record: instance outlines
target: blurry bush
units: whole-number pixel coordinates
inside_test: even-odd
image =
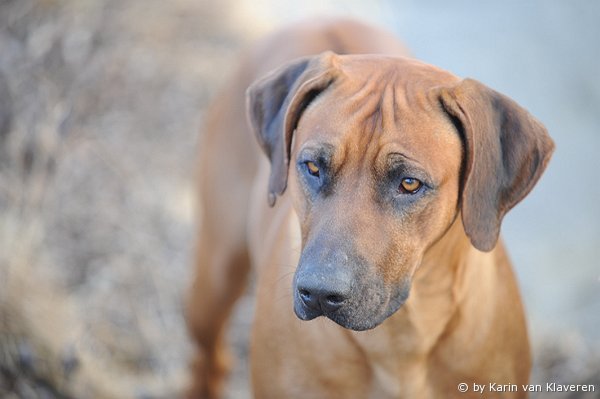
[[[236,48],[237,38],[228,35],[226,20],[209,3],[190,1],[85,1],[13,0],[0,3],[0,397],[71,397],[84,398],[173,397],[183,384],[189,347],[182,316],[182,292],[187,285],[192,232],[193,162],[202,109],[226,67],[223,60]]]

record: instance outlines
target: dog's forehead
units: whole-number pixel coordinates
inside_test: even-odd
[[[410,58],[375,55],[348,55],[339,57],[335,65],[337,72],[332,84],[310,108],[318,108],[326,114],[318,116],[321,121],[326,120],[344,125],[363,126],[368,129],[390,131],[411,123],[421,124],[424,119],[448,119],[442,112],[439,94],[441,88],[454,86],[460,81],[458,77],[442,69]]]
[[[444,175],[450,166],[456,166],[461,158],[461,142],[453,124],[441,107],[436,88],[457,84],[459,78],[438,68],[406,58],[371,56],[342,56],[338,65],[340,72],[333,84],[311,103],[301,119],[295,141],[297,151],[305,143],[311,146],[325,143],[336,152],[334,157],[338,163],[367,161],[372,164],[382,162],[389,153],[400,153],[417,161],[434,175]]]
[[[440,68],[409,57],[374,55],[347,55],[339,56],[336,65],[341,73],[341,80],[347,83],[363,84],[369,82],[373,83],[377,82],[381,84],[392,83],[401,88],[408,90],[423,91],[436,87],[456,84],[460,79],[453,74]]]
[[[435,169],[449,161],[439,156],[431,157],[432,153],[449,154],[448,148],[460,149],[460,141],[452,123],[441,107],[437,93],[439,88],[456,84],[459,78],[439,68],[408,58],[365,55],[361,56],[340,56],[336,66],[340,72],[331,86],[310,105],[301,120],[298,131],[299,143],[307,140],[325,142],[345,153],[362,157],[390,152],[400,152],[424,163],[440,164],[430,166]]]

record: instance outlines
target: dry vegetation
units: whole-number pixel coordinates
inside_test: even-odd
[[[2,132],[0,171],[0,397],[71,397],[84,398],[171,397],[182,386],[189,348],[182,316],[182,290],[187,286],[192,240],[193,163],[202,110],[227,69],[227,63],[238,43],[222,11],[202,2],[184,1],[97,2],[16,0],[0,2],[0,116]]]
[[[0,4],[0,396],[4,398],[134,398],[175,397],[185,382],[185,369],[191,346],[186,336],[182,314],[182,293],[188,283],[193,232],[193,164],[202,112],[215,88],[228,74],[242,35],[230,18],[225,2],[216,3],[190,0],[100,1],[3,0]],[[540,381],[595,382],[600,390],[599,359],[578,341],[553,342],[552,336],[537,347],[540,361],[535,378]],[[252,304],[246,300],[238,313],[233,339],[242,358],[246,358],[244,340]],[[246,397],[243,366],[235,373],[229,397]]]

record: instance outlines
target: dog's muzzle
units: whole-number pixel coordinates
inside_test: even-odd
[[[373,270],[362,257],[354,255],[348,255],[349,251],[328,248],[318,245],[306,248],[301,257],[294,279],[294,311],[300,320],[311,320],[320,316],[325,316],[345,328],[358,331],[374,328],[392,314],[404,303],[408,296],[410,284],[404,284],[400,287],[386,287],[382,279]]]

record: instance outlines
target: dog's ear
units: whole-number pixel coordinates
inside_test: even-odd
[[[507,212],[527,195],[536,183],[545,169],[554,149],[554,144],[543,125],[524,109],[507,97],[472,79],[465,79],[454,87],[441,89],[441,105],[451,117],[463,137],[464,153],[461,188],[461,211],[464,228],[473,245],[481,251],[490,251],[496,246],[502,219]]]
[[[269,205],[274,206],[277,195],[281,195],[286,190],[290,157],[290,150],[293,133],[303,112],[311,101],[334,81],[336,73],[337,55],[331,52],[326,52],[321,55],[299,59],[283,66],[252,84],[247,91],[247,111],[250,124],[255,133],[259,143],[271,162],[271,173],[269,181]]]

